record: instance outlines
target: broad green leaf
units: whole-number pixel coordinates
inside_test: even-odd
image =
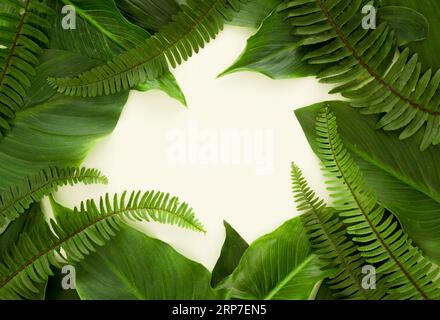
[[[222,248],[220,256],[213,270],[212,274],[211,285],[214,287],[231,274],[235,269],[238,265],[241,258],[246,250],[249,246],[245,240],[235,231],[231,225],[224,220],[224,225],[226,233],[226,237]]]
[[[167,244],[159,240],[151,238],[129,227],[125,227],[109,243],[87,258],[76,268],[77,284],[77,289],[81,299],[118,300],[196,300],[213,299],[217,297],[210,285],[211,274],[205,267],[184,257]]]
[[[400,141],[397,133],[387,132],[376,129],[377,116],[371,116],[363,115],[343,102],[325,102],[295,111],[295,113],[312,147],[315,148],[315,134],[314,129],[316,113],[324,106],[328,106],[336,116],[340,134],[346,147],[351,153],[361,168],[367,183],[376,190],[380,204],[395,214],[408,234],[423,251],[436,263],[440,263],[440,168],[438,160],[440,156],[440,147],[432,147],[423,152],[419,151],[420,133],[406,140]]]
[[[111,133],[116,125],[123,107],[127,100],[127,93],[122,93],[117,95],[90,99],[69,97],[55,93],[44,81],[49,75],[64,74],[69,74],[73,71],[84,70],[97,62],[73,53],[56,50],[46,50],[37,69],[37,76],[32,83],[27,96],[25,109],[19,112],[13,122],[13,127],[0,141],[0,189],[22,180],[23,176],[29,176],[48,166],[55,166],[62,167],[79,165],[97,140]]]
[[[75,8],[77,14],[80,18],[98,31],[98,33],[102,34],[112,42],[121,48],[126,50],[137,46],[141,42],[146,40],[151,35],[141,28],[129,22],[125,18],[120,12],[115,4],[114,0],[61,0],[65,5],[69,5]],[[74,30],[69,30],[72,33],[77,32]]]
[[[413,52],[417,52],[420,56],[421,60],[424,64],[425,69],[431,68],[436,69],[440,69],[440,57],[438,53],[440,52],[440,38],[438,35],[438,30],[440,27],[440,1],[436,0],[382,0],[384,5],[391,5],[408,7],[417,11],[425,16],[429,23],[429,32],[427,40],[411,44],[410,47]]]
[[[264,20],[257,33],[248,39],[246,48],[241,55],[232,66],[221,74],[225,75],[240,71],[254,71],[259,72],[273,79],[279,79],[297,77],[303,77],[316,74],[321,68],[315,65],[309,65],[302,60],[305,55],[308,51],[304,48],[297,48],[295,44],[297,38],[292,33],[291,25],[284,19],[286,14],[282,13],[274,12]]]
[[[145,29],[152,33],[159,31],[163,26],[170,22],[172,17],[180,11],[180,5],[174,0],[115,0],[118,7],[126,18],[131,22]]]
[[[84,0],[63,0],[64,4],[68,4],[74,7],[77,11],[76,28],[65,30],[62,25],[63,16],[62,11],[63,3],[60,1],[51,0],[51,5],[58,14],[53,19],[52,23],[54,26],[50,34],[50,47],[54,49],[62,49],[81,54],[93,59],[99,60],[101,64],[107,60],[124,51],[138,46],[151,36],[149,32],[127,21],[122,15],[116,6],[114,0],[96,0],[92,1]],[[186,105],[185,97],[178,84],[174,76],[168,72],[158,79],[147,81],[141,89],[145,91],[157,89],[163,91],[171,97]],[[76,75],[81,71],[78,71],[70,75]]]
[[[236,14],[231,22],[227,23],[232,25],[253,28],[259,28],[264,19],[281,3],[284,1],[282,0],[253,0],[243,5],[243,8]]]
[[[88,13],[85,11],[80,11],[81,15],[76,13],[76,29],[65,29],[62,24],[65,14],[61,13],[64,5],[60,0],[48,0],[51,6],[57,14],[52,18],[51,23],[53,26],[49,33],[50,43],[49,47],[52,49],[58,49],[78,53],[93,59],[104,61],[111,58],[116,54],[121,52],[125,45],[129,47],[135,45],[127,41],[123,41],[111,31],[102,32],[99,30],[104,30],[110,26],[107,22],[104,26],[99,24],[99,18],[95,18],[92,13]],[[131,27],[131,23],[127,25],[125,24],[120,28],[111,28],[125,31],[131,34],[131,38],[139,39],[137,41],[143,41],[149,37],[149,33],[135,26]],[[117,19],[119,12],[115,9],[115,16],[112,21],[119,21]],[[90,21],[95,21],[93,26]],[[87,21],[84,17],[88,17]],[[109,1],[110,5],[113,2]],[[79,10],[77,6],[74,7]]]
[[[316,285],[328,275],[328,271],[322,271],[318,257],[312,253],[311,247],[302,225],[301,221],[298,217],[287,222],[273,232],[255,241],[245,252],[237,268],[228,279],[219,287],[229,290],[229,297],[235,299],[278,300],[300,300],[307,299],[311,296]]]
[[[412,9],[404,7],[394,6],[389,6],[378,9],[378,20],[383,21],[387,21],[396,32],[399,40],[399,45],[406,45],[413,42],[424,40],[427,38],[429,30],[429,24],[424,15]]]

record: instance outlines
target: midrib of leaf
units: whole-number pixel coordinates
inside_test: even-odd
[[[71,87],[85,87],[92,84],[99,83],[103,81],[108,80],[114,77],[132,70],[144,64],[148,61],[153,60],[160,56],[165,52],[171,49],[175,44],[179,42],[184,38],[185,38],[191,33],[199,26],[200,22],[206,19],[208,15],[215,7],[219,0],[211,2],[212,3],[202,16],[196,20],[188,30],[178,39],[172,42],[167,46],[160,52],[152,56],[147,60],[143,61],[121,71],[122,72],[113,73],[106,77],[100,78],[95,81],[90,81],[85,84],[77,85]]]
[[[27,262],[23,264],[19,267],[4,280],[0,284],[0,290],[5,286],[28,267],[38,260],[40,258],[54,251],[63,245],[63,244],[77,236],[81,233],[86,231],[89,228],[102,221],[124,213],[135,211],[143,211],[148,212],[149,210],[154,211],[162,212],[166,212],[172,215],[176,215],[172,212],[161,209],[160,210],[153,208],[126,208],[126,209],[114,211],[108,214],[102,216],[85,225],[71,234],[59,240],[45,250],[30,258]],[[193,224],[189,220],[179,217],[197,230],[203,231],[198,226]]]
[[[311,260],[315,258],[315,254],[310,254],[304,261],[293,269],[287,276],[283,278],[283,280],[276,285],[263,299],[264,300],[270,300],[291,281],[293,277],[294,277],[306,267],[311,261]]]
[[[333,17],[322,1],[323,0],[315,0],[318,5],[323,13],[327,18],[330,24],[338,36],[345,46],[351,53],[352,55],[365,70],[378,82],[388,90],[394,95],[401,100],[407,103],[414,108],[415,108],[434,116],[440,116],[440,111],[435,111],[428,108],[414,101],[410,98],[403,95],[393,86],[385,81],[381,76],[381,75],[368,65],[357,52],[355,48],[352,46],[342,30],[337,24]]]
[[[412,276],[404,267],[393,253],[391,249],[387,245],[380,233],[379,233],[369,217],[368,213],[365,211],[357,194],[353,189],[346,175],[341,166],[335,153],[335,148],[333,138],[332,140],[329,134],[329,143],[332,156],[344,182],[350,193],[355,201],[358,208],[364,217],[370,227],[376,238],[384,249],[389,257],[393,260],[396,265],[407,279],[409,280],[411,284],[421,296],[424,300],[430,300],[429,298],[419,286]],[[326,114],[325,119],[327,128],[329,128],[328,117]]]
[[[69,0],[61,0],[62,2],[75,8],[75,10],[78,14],[92,25],[101,32],[101,33],[123,49],[127,50],[130,49],[126,46],[119,40],[114,36],[112,32],[103,27],[99,22],[90,15],[85,12],[85,11],[78,7],[72,2]]]
[[[24,11],[20,18],[19,23],[17,27],[14,39],[8,52],[8,57],[7,55],[5,66],[2,71],[0,75],[0,88],[2,88],[10,67],[12,63],[13,57],[15,55],[15,51],[17,47],[18,41],[20,37],[23,30],[25,19],[28,13],[30,2],[32,0],[25,0],[24,5]]]

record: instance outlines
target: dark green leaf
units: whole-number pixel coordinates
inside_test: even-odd
[[[62,270],[57,268],[53,268],[54,275],[49,278],[46,289],[45,300],[80,300],[77,291],[74,289],[63,289],[62,285],[63,278],[67,275],[62,273]]]
[[[233,229],[231,225],[224,220],[224,225],[226,233],[226,237],[222,248],[220,256],[213,270],[212,274],[211,285],[214,287],[231,274],[235,269],[237,267],[242,256],[245,251],[249,246],[245,240]]]
[[[39,204],[34,204],[31,208],[24,213],[17,219],[10,223],[5,232],[0,235],[0,261],[3,261],[2,255],[18,242],[21,234],[29,232],[35,225],[44,224],[46,223],[44,215]],[[44,300],[46,289],[46,283],[35,284],[38,292],[34,292],[29,298],[35,300]]]
[[[324,280],[320,286],[317,292],[314,300],[336,300],[338,299],[334,296],[332,291],[328,286]]]
[[[159,31],[162,27],[171,21],[172,16],[176,15],[180,10],[179,4],[174,0],[116,0],[116,4],[126,18],[133,23],[152,33]]]
[[[436,0],[382,0],[383,4],[386,5],[405,6],[413,9],[425,16],[429,23],[429,32],[427,40],[420,42],[411,44],[410,47],[413,52],[419,53],[422,62],[423,62],[425,69],[431,68],[436,69],[440,69],[440,57],[438,53],[440,52],[440,38],[437,33],[440,26],[440,1]]]
[[[389,6],[378,9],[378,20],[385,21],[395,30],[399,41],[399,45],[406,45],[413,42],[424,40],[427,38],[429,30],[429,24],[425,16],[414,10],[409,8],[396,6]]]
[[[151,238],[133,229],[126,227],[112,240],[104,247],[94,254],[85,259],[77,269],[77,289],[81,299],[93,299],[126,300],[130,299],[139,300],[180,300],[215,299],[216,295],[210,285],[210,272],[201,265],[186,258],[178,253],[169,245],[159,240]]]
[[[44,215],[40,209],[38,205],[32,205],[32,207],[24,212],[20,217],[9,224],[4,233],[0,234],[0,252],[6,250],[12,246],[13,244],[17,242],[21,233],[27,232],[31,229],[34,224],[44,223],[45,219]]]
[[[232,21],[227,23],[232,25],[246,27],[255,28],[259,28],[264,19],[281,3],[284,1],[282,0],[252,0],[243,6],[243,9],[237,14],[235,16]]]

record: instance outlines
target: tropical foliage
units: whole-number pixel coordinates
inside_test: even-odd
[[[331,246],[336,243],[344,248],[335,251],[341,255],[347,254],[351,257],[355,252],[353,265],[348,268],[341,268],[342,272],[354,271],[352,275],[355,279],[360,277],[355,274],[356,268],[366,264],[358,263],[356,254],[360,253],[367,263],[377,266],[377,273],[384,276],[379,281],[380,286],[379,295],[383,286],[388,298],[395,299],[437,299],[439,292],[439,268],[423,255],[420,249],[412,245],[412,241],[404,231],[395,217],[378,204],[374,190],[367,186],[363,180],[361,172],[343,145],[337,129],[337,124],[334,115],[326,108],[318,112],[316,128],[316,137],[318,148],[318,153],[322,162],[333,201],[333,206],[341,220],[333,219],[330,214],[334,214],[325,207],[319,199],[314,198],[313,192],[308,188],[297,169],[293,171],[294,183],[300,207],[308,206],[315,217],[306,217],[306,225],[310,225],[313,241],[318,241],[318,246],[323,249],[322,255],[327,258],[329,249],[333,255],[335,250]],[[349,235],[351,240],[357,243],[357,248],[345,236],[341,237],[341,227],[343,234]],[[343,274],[343,280],[348,279],[349,275]],[[316,216],[320,217],[316,224]],[[331,240],[330,236],[337,238]]]
[[[338,93],[350,101],[350,105],[359,109],[366,114],[381,114],[381,119],[377,122],[377,127],[387,131],[400,130],[399,140],[409,138],[419,131],[425,132],[420,140],[420,149],[424,150],[440,142],[440,126],[438,110],[440,103],[439,97],[440,71],[423,67],[417,54],[411,54],[409,48],[402,48],[398,45],[406,41],[401,35],[408,33],[413,40],[421,40],[417,26],[413,31],[402,30],[400,24],[388,22],[396,20],[396,8],[384,8],[378,25],[371,28],[359,22],[366,18],[362,13],[363,8],[373,3],[366,0],[337,1],[331,0],[311,0],[309,1],[286,1],[280,4],[261,30],[249,43],[248,50],[227,72],[243,69],[251,68],[273,77],[300,76],[315,74],[321,82],[336,85],[330,93]],[[399,16],[419,20],[421,29],[424,23],[412,10],[397,10]],[[276,43],[265,46],[263,40],[269,42],[269,31],[278,28],[282,36],[276,39]],[[288,64],[292,71],[281,63]]]
[[[0,267],[0,298],[9,299],[30,298],[39,291],[38,285],[46,282],[49,276],[53,274],[51,266],[60,268],[63,263],[77,263],[96,250],[96,246],[102,246],[119,231],[127,219],[140,221],[144,220],[172,224],[199,231],[204,231],[203,226],[194,216],[193,210],[184,203],[180,204],[178,199],[162,193],[153,191],[144,193],[138,192],[131,193],[127,201],[126,197],[127,193],[123,193],[120,197],[116,195],[112,198],[108,195],[100,199],[98,206],[92,199],[82,203],[79,207],[70,212],[58,214],[55,220],[51,221],[50,226],[45,222],[37,224],[28,232],[21,233],[16,243],[1,254],[2,260]],[[32,210],[41,210],[37,203]]]
[[[123,90],[130,89],[147,80],[151,80],[163,75],[170,65],[174,68],[190,57],[214,37],[222,28],[225,20],[231,20],[233,10],[240,10],[241,3],[248,0],[189,0],[182,8],[178,15],[160,31],[140,46],[121,54],[105,64],[82,74],[75,78],[69,78],[49,79],[49,83],[60,92],[68,95],[85,96],[93,97],[117,93]]]
[[[440,154],[440,62],[438,58],[439,42],[432,30],[439,25],[440,6],[436,0],[377,0],[5,0],[0,3],[0,299],[172,299],[281,300],[304,299],[440,299],[440,173],[438,162]],[[143,91],[159,89],[186,105],[186,99],[171,71],[202,49],[219,34],[226,24],[255,29],[244,52],[222,75],[244,70],[260,72],[274,79],[311,76],[333,87],[330,93],[337,94],[345,101],[328,101],[297,110],[295,114],[321,164],[330,199],[325,202],[312,190],[301,170],[294,163],[291,168],[292,190],[299,215],[249,244],[230,224],[224,222],[226,238],[213,271],[184,256],[168,244],[135,230],[140,222],[154,222],[175,226],[204,234],[206,230],[190,206],[171,194],[155,191],[133,191],[86,200],[71,210],[55,200],[58,188],[80,184],[108,184],[108,179],[99,170],[83,168],[81,164],[95,142],[114,130],[131,89]],[[71,290],[61,287],[62,273],[66,266],[76,269],[75,286]],[[66,26],[69,9],[76,16]]]

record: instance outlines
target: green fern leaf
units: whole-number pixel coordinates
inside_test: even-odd
[[[349,100],[353,107],[360,108],[364,113],[383,115],[377,126],[386,130],[402,130],[400,138],[405,139],[424,129],[424,134],[421,144],[422,151],[434,144],[440,144],[440,70],[434,73],[431,69],[422,74],[422,69],[417,54],[410,56],[409,49],[399,52],[395,33],[385,22],[373,30],[365,30],[361,23],[363,17],[361,13],[363,5],[371,4],[371,0],[295,0],[285,2],[279,10],[286,10],[295,34],[301,37],[298,46],[318,45],[319,49],[314,49],[305,56],[308,63],[325,66],[318,76],[321,82],[337,84],[331,93],[340,93]]]
[[[37,0],[4,0],[5,3],[3,8],[0,12],[0,111],[0,136],[6,131],[10,129],[10,121],[14,118],[16,113],[21,109],[24,103],[24,97],[26,94],[26,88],[30,86],[30,80],[35,74],[35,65],[38,64],[38,57],[42,51],[41,46],[48,43],[48,39],[44,32],[50,26],[44,16],[52,14],[52,10]]]
[[[17,299],[30,297],[36,289],[36,284],[45,282],[52,273],[51,266],[59,267],[63,263],[75,264],[104,244],[113,236],[127,220],[142,221],[153,221],[161,223],[175,225],[197,231],[205,232],[202,224],[195,218],[193,210],[185,203],[180,203],[177,198],[161,192],[150,191],[145,193],[137,192],[132,192],[127,199],[127,193],[123,193],[120,197],[116,195],[111,199],[108,194],[99,200],[99,207],[92,199],[81,204],[80,208],[75,208],[71,214],[59,215],[56,220],[51,221],[53,232],[47,223],[37,226],[31,232],[22,234],[17,244],[11,248],[9,252],[3,256],[3,260],[0,264],[0,299]]]
[[[28,177],[21,183],[10,187],[0,192],[0,228],[9,222],[19,217],[25,210],[29,208],[32,203],[40,201],[45,196],[57,191],[58,187],[64,186],[69,184],[71,185],[79,183],[90,184],[98,183],[107,184],[108,180],[97,169],[75,168],[49,168],[41,171],[35,175]]]
[[[164,74],[170,66],[174,68],[190,57],[217,35],[223,27],[225,20],[232,20],[233,12],[240,9],[241,3],[250,0],[189,0],[182,7],[182,11],[162,30],[150,38],[139,47],[125,52],[104,64],[73,78],[49,78],[49,84],[61,93],[74,96],[87,96],[92,97],[112,94],[133,88],[147,80],[152,80]]]
[[[295,200],[299,211],[306,211],[301,217],[304,227],[315,252],[323,262],[325,266],[336,268],[336,273],[327,282],[328,287],[333,291],[335,296],[339,298],[346,299],[378,300],[383,298],[386,294],[387,289],[383,287],[380,279],[377,279],[375,289],[364,288],[362,284],[362,278],[366,275],[362,273],[362,268],[368,264],[358,251],[358,246],[347,237],[345,225],[338,216],[335,210],[326,206],[323,200],[319,199],[307,184],[307,182],[299,168],[293,164],[291,173],[292,179],[292,190],[295,196]]]
[[[354,242],[358,243],[359,250],[366,261],[371,264],[377,266],[377,273],[382,275],[382,280],[390,287],[387,298],[394,299],[436,299],[440,297],[440,278],[440,269],[421,254],[421,250],[413,245],[407,234],[403,230],[395,217],[378,204],[374,191],[365,184],[359,169],[344,146],[337,130],[337,124],[335,118],[328,108],[325,108],[318,113],[316,127],[318,151],[334,202],[333,207],[337,210]]]

